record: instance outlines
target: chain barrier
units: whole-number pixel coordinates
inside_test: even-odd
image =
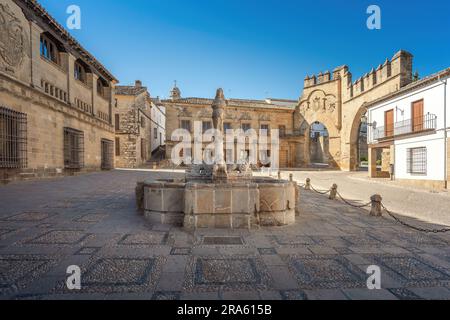
[[[441,233],[450,232],[450,228],[436,229],[427,229],[414,226],[407,223],[401,220],[397,217],[385,207],[383,203],[381,203],[382,208],[387,212],[389,216],[402,225],[410,228],[417,231],[428,233],[436,233],[434,234]]]
[[[414,226],[403,221],[386,208],[382,202],[381,207],[385,210],[388,215],[398,223],[404,226],[420,232],[429,233],[436,233],[434,234],[441,233],[450,232],[450,228],[434,229],[428,229]],[[359,205],[352,204],[349,200],[345,199],[336,189],[337,196],[346,204],[353,207],[358,208],[362,208],[367,207],[372,205],[372,201],[365,204]],[[325,191],[315,189],[309,182],[309,186],[311,190],[319,194],[324,195],[330,193],[332,189]],[[303,188],[307,185],[304,184],[298,184]]]
[[[348,205],[349,205],[356,208],[363,208],[371,205],[372,202],[371,201],[365,204],[361,205],[356,205],[349,202],[349,201],[344,198],[343,197],[338,191],[337,193],[338,197],[345,203]]]
[[[311,190],[312,190],[317,193],[323,195],[327,194],[332,190],[326,190],[328,191],[322,190],[323,191],[319,190],[316,190],[311,184],[310,186]]]

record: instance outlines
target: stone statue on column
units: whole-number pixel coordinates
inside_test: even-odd
[[[212,105],[213,112],[212,116],[213,126],[216,131],[222,137],[215,137],[215,161],[213,169],[213,179],[227,179],[228,177],[227,168],[224,157],[224,142],[223,122],[226,104],[226,100],[225,100],[223,91],[220,87],[216,92],[216,96]]]

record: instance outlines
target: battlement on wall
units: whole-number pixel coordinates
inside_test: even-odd
[[[412,81],[412,66],[413,56],[408,52],[401,50],[394,55],[391,59],[386,59],[384,63],[379,65],[376,69],[372,67],[372,70],[353,82],[352,75],[351,73],[346,65],[338,67],[331,73],[328,71],[311,76],[307,76],[304,81],[304,88],[310,88],[316,86],[320,86],[329,82],[341,79],[343,94],[348,98],[352,98],[358,96],[378,85],[387,81],[396,76],[400,76],[400,86],[402,87],[408,84]]]

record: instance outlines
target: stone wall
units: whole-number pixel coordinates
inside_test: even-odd
[[[119,116],[119,128],[116,128],[116,143],[119,142],[120,154],[116,154],[115,161],[116,167],[125,168],[137,168],[143,166],[151,157],[152,126],[151,111],[151,103],[148,93],[144,87],[141,88],[144,90],[138,91],[135,95],[136,90],[131,90],[131,94],[116,94],[117,103],[115,109],[115,117]],[[141,150],[143,146],[144,150]]]

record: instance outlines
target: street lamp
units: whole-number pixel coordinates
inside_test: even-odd
[[[361,119],[361,122],[365,124],[370,127],[374,127],[372,128],[376,129],[377,123],[376,121],[371,122],[373,123],[368,123],[368,119],[367,115],[363,115]]]

